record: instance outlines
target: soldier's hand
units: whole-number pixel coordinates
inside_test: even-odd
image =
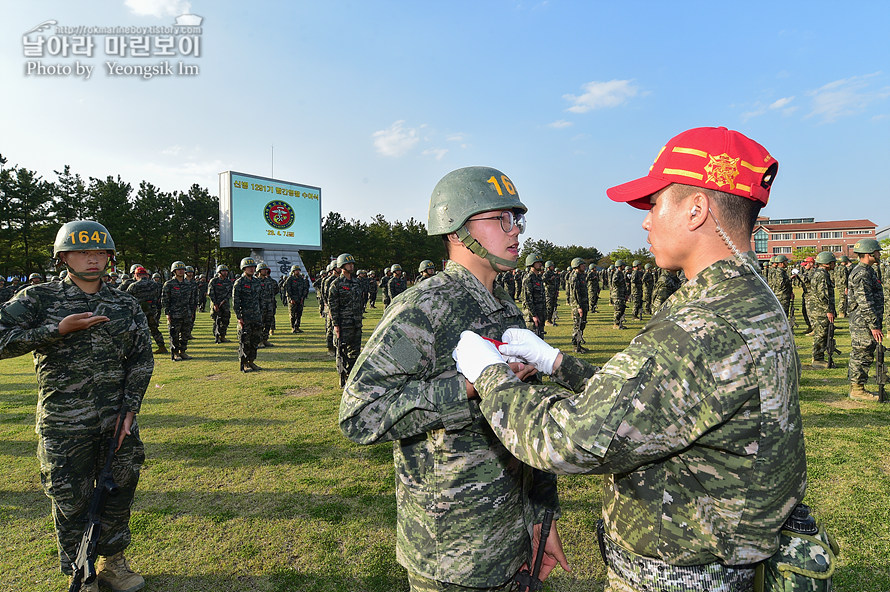
[[[335,326],[333,327],[335,338],[339,340],[340,334],[340,328],[339,326]]]
[[[116,452],[121,446],[123,441],[126,436],[131,435],[131,429],[135,416],[135,412],[127,412],[124,418],[123,426],[119,435],[117,445]]]
[[[537,369],[532,365],[521,362],[508,362],[508,365],[514,373],[521,381],[525,381],[537,373]]]
[[[883,339],[883,335],[882,331],[878,329],[873,329],[875,330],[871,330],[872,335],[876,342],[881,343],[882,343]]]
[[[60,321],[58,328],[60,335],[65,335],[69,333],[86,329],[103,322],[111,320],[107,316],[99,315],[95,315],[91,312],[86,312],[69,315]]]
[[[835,319],[835,314],[833,313],[827,313],[827,317],[829,321],[829,323],[834,323]]]
[[[563,550],[560,537],[558,533],[557,522],[553,521],[551,529],[545,545],[545,550],[538,579],[543,582],[554,568],[559,565],[567,572],[572,572],[571,568],[568,563]],[[534,525],[533,529],[532,552],[532,557],[536,557],[537,549],[540,538],[541,523]],[[527,565],[523,568],[529,569]]]

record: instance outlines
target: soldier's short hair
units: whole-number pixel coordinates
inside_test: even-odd
[[[741,235],[746,236],[751,235],[763,204],[754,200],[715,190],[687,185],[679,184],[674,184],[678,189],[674,195],[677,200],[683,199],[696,192],[704,193],[716,207],[719,224],[731,235],[737,236]]]

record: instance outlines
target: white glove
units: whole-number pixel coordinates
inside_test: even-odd
[[[506,345],[501,345],[498,349],[503,356],[513,358],[518,358],[534,366],[541,372],[545,374],[552,374],[554,365],[560,350],[549,345],[529,329],[510,328],[505,331],[501,339]]]
[[[457,366],[457,370],[468,380],[473,384],[478,379],[484,369],[491,365],[506,363],[493,343],[487,341],[477,334],[471,331],[463,331],[458,344],[452,354]]]

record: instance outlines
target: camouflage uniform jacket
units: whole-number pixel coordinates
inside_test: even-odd
[[[190,317],[194,307],[194,297],[193,292],[195,284],[186,280],[179,281],[174,277],[163,284],[161,302],[166,314],[172,318],[185,318]]]
[[[653,310],[659,308],[663,303],[667,301],[670,296],[680,288],[680,281],[678,277],[675,273],[665,270],[659,276],[653,290]]]
[[[329,285],[327,299],[332,326],[341,327],[362,327],[363,300],[364,294],[359,281],[355,278],[347,278],[341,274]]]
[[[568,302],[570,306],[576,309],[581,308],[585,310],[589,309],[589,301],[585,274],[576,269],[572,271],[567,280],[567,290]]]
[[[7,286],[0,288],[0,305],[8,300],[14,295],[15,291],[11,286]]]
[[[137,299],[143,311],[147,315],[151,314],[155,316],[159,313],[161,306],[161,286],[148,278],[143,279],[130,284],[126,291]]]
[[[810,315],[814,315],[825,316],[829,313],[836,314],[834,291],[834,284],[829,268],[818,267],[810,271],[807,283],[808,287],[805,294],[807,306]]]
[[[407,279],[403,273],[401,277],[392,276],[387,284],[387,292],[391,300],[396,298],[395,297],[404,292],[407,288]]]
[[[558,295],[560,284],[560,276],[554,270],[546,269],[543,274],[543,278],[546,296],[551,299],[559,297]]]
[[[538,316],[538,313],[544,314],[546,310],[546,299],[543,275],[530,271],[524,275],[522,294],[524,311],[531,316]]]
[[[624,302],[627,298],[627,285],[625,273],[616,269],[615,273],[612,275],[610,283],[610,297],[613,303]]]
[[[866,327],[870,330],[881,330],[883,325],[884,301],[882,289],[875,271],[872,266],[858,263],[850,273],[848,283],[848,309],[851,317],[850,325]]]
[[[682,287],[622,352],[600,369],[566,355],[552,379],[571,388],[573,393],[550,383],[540,386],[521,384],[505,364],[489,365],[474,384],[482,399],[481,408],[497,435],[518,458],[542,469],[562,474],[583,473],[605,474],[603,512],[608,536],[627,550],[675,565],[698,565],[719,561],[729,565],[748,565],[770,556],[778,548],[780,528],[806,490],[806,465],[798,393],[801,369],[792,331],[779,305],[755,272],[733,259],[724,259],[709,266]],[[745,256],[754,264],[753,252]]]
[[[511,579],[530,553],[529,526],[542,520],[544,508],[558,509],[555,476],[536,471],[516,460],[499,442],[480,413],[477,399],[467,399],[465,378],[457,372],[451,355],[462,330],[469,329],[498,340],[506,328],[525,326],[520,311],[505,291],[497,286],[492,294],[466,269],[451,260],[444,271],[410,291],[390,305],[362,351],[343,392],[339,416],[341,430],[350,439],[363,445],[393,440],[398,515],[397,536],[397,559],[405,568],[424,577],[471,587],[492,587]]]
[[[278,293],[278,285],[276,281],[271,277],[259,277],[260,295],[260,302],[261,310],[265,313],[271,313],[275,307],[275,300]]]
[[[305,276],[301,275],[299,276],[292,274],[287,277],[284,286],[284,291],[287,295],[287,299],[292,302],[298,302],[307,298],[309,293],[309,283]]]
[[[792,283],[785,268],[777,267],[774,272],[774,284],[773,288],[780,301],[784,301],[791,300],[793,296],[793,288]]]
[[[228,302],[232,294],[233,284],[233,280],[218,275],[211,279],[208,285],[207,295],[210,297],[212,304],[216,305],[220,305]]]
[[[588,289],[588,294],[591,300],[593,295],[598,295],[600,290],[600,277],[598,272],[595,268],[587,272],[586,278]]]
[[[146,317],[136,300],[131,296],[103,284],[96,294],[87,294],[67,278],[60,282],[51,282],[28,288],[0,308],[0,358],[9,358],[33,352],[38,382],[38,396],[35,431],[42,436],[84,435],[93,433],[117,414],[122,402],[125,411],[138,413],[154,368],[150,334]],[[58,324],[69,315],[84,312],[107,316],[110,320],[87,329],[60,336]]]
[[[238,319],[247,322],[262,322],[262,287],[259,278],[242,275],[235,282],[233,288],[233,311]]]
[[[388,297],[387,286],[390,280],[394,276],[385,275],[379,279],[379,287],[381,292]]]

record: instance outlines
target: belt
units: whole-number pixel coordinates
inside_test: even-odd
[[[607,566],[634,589],[649,592],[750,592],[753,588],[755,569],[746,567],[730,567],[717,562],[701,565],[688,566],[672,565],[661,560],[636,554],[623,548],[602,533],[601,546]]]

